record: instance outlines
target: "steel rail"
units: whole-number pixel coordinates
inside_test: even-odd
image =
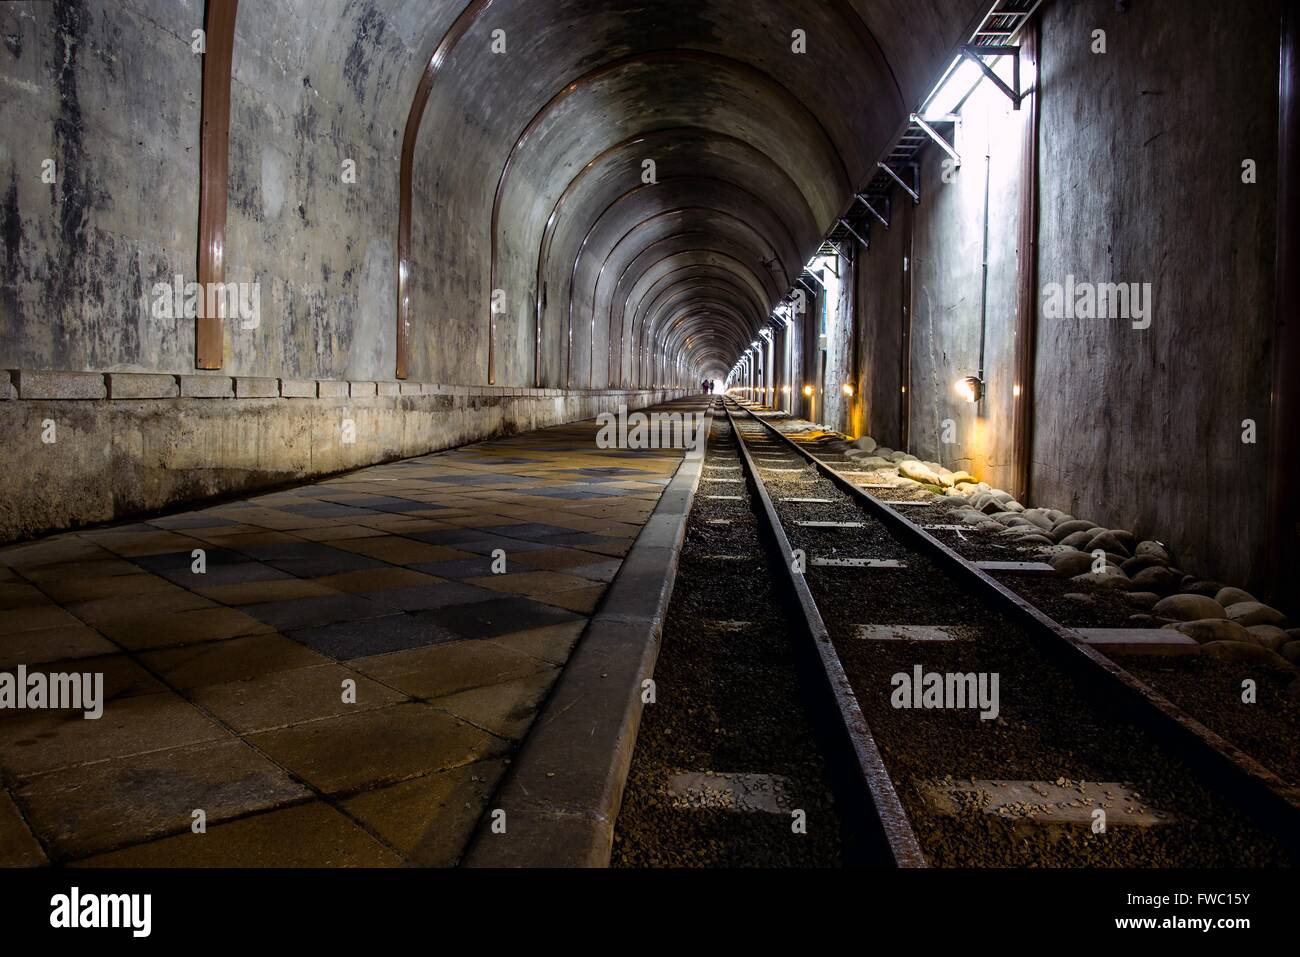
[[[784,569],[801,611],[844,733],[852,750],[866,796],[876,820],[878,835],[887,849],[890,861],[896,867],[917,868],[928,866],[919,842],[887,770],[878,746],[870,730],[804,575],[794,570],[792,548],[742,432],[729,407],[729,400],[724,399],[723,407],[735,435],[738,451],[766,519],[769,531],[781,553],[779,563]]]
[[[1300,787],[1290,785],[1245,752],[1180,709],[1175,704],[1085,642],[1080,634],[1056,621],[880,499],[866,492],[741,402],[742,409],[880,521],[952,573],[955,580],[968,585],[1025,630],[1045,650],[1073,674],[1122,705],[1133,718],[1207,775],[1219,775],[1210,782],[1236,799],[1285,844],[1300,851]]]

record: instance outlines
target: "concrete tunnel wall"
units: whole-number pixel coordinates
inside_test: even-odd
[[[1045,4],[1041,16],[1041,102],[1036,364],[1033,396],[1032,501],[1171,543],[1185,567],[1208,576],[1260,586],[1266,528],[1275,236],[1279,2],[1224,5],[1207,0],[1170,4],[1137,2],[1122,14],[1107,0]],[[909,451],[954,469],[967,468],[998,488],[1012,485],[1015,344],[1024,125],[1029,117],[984,83],[962,111],[956,142],[964,163],[951,183],[942,181],[942,152],[931,148],[922,155],[922,200],[913,215]],[[870,250],[858,250],[861,429],[889,447],[900,447],[903,260],[907,256],[906,197],[895,191],[892,229],[872,228]],[[1071,275],[1081,282],[1150,282],[1153,300],[1150,328],[1138,329],[1122,319],[1054,319],[1043,316],[1044,288]],[[954,395],[953,382],[978,368],[985,142],[990,143],[990,253],[985,370],[987,398],[979,410]],[[1107,53],[1092,53],[1092,30],[1106,30]],[[1255,159],[1257,183],[1242,183],[1242,161]],[[1243,422],[1257,423],[1256,442],[1243,442]],[[956,442],[943,442],[946,419],[956,424]],[[1204,56],[1205,37],[1215,37],[1215,56]]]
[[[154,313],[153,284],[196,279],[203,60],[190,46],[206,15],[200,0],[63,1],[3,5],[0,122],[0,171],[5,176],[0,274],[0,417],[18,447],[37,450],[3,478],[0,541],[137,513],[583,416],[618,403],[647,404],[726,366],[752,337],[902,120],[984,4],[981,0],[686,2],[471,0],[243,0],[234,19],[224,280],[260,285],[260,320],[255,329],[224,322],[220,370],[197,371],[194,320]],[[435,74],[419,124],[411,172],[409,379],[395,382],[398,219],[403,134],[425,69]],[[343,448],[337,435],[341,416],[363,429],[355,447]],[[37,442],[46,421],[63,425],[60,442]],[[503,294],[488,361],[493,289]],[[657,162],[655,184],[641,180],[646,158]],[[55,182],[41,182],[43,160],[54,160]],[[806,33],[807,52],[792,49],[793,30]]]

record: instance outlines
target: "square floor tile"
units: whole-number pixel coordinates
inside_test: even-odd
[[[589,580],[607,583],[612,581],[616,576],[622,565],[622,561],[618,559],[608,559],[604,561],[595,562],[591,564],[571,566],[565,568],[565,573]]]
[[[353,554],[335,549],[331,549],[332,554],[322,554],[312,557],[277,559],[270,560],[269,564],[282,571],[301,578],[314,578],[354,571],[384,567],[383,562],[361,555]]]
[[[0,668],[8,668],[21,664],[29,665],[117,652],[120,648],[94,630],[76,621],[75,624],[52,628],[23,631],[0,636]]]
[[[502,759],[482,761],[445,771],[428,774],[414,779],[360,794],[343,802],[343,807],[417,865],[427,867],[452,867],[458,862],[505,768]]]
[[[426,586],[439,583],[443,579],[406,568],[385,567],[322,577],[312,580],[317,584],[348,593],[359,594],[385,589]]]
[[[251,735],[248,740],[283,765],[327,795],[351,794],[426,773],[443,770],[497,756],[507,748],[505,742],[447,714],[420,703],[404,703],[383,708],[309,722],[288,728]]]
[[[565,527],[540,523],[524,523],[492,527],[493,534],[530,541],[545,541],[552,536],[573,534],[573,530]]]
[[[409,566],[414,570],[436,576],[440,578],[457,580],[477,577],[490,574],[493,561],[490,555],[485,555],[451,561],[443,561]]]
[[[449,631],[466,638],[483,638],[572,620],[580,616],[529,599],[512,596],[471,604],[450,607],[421,614]]]
[[[286,576],[278,579],[194,588],[195,592],[211,600],[227,605],[250,605],[336,595],[339,593],[315,580],[305,580]]]
[[[344,621],[353,621],[390,614],[390,609],[359,596],[336,592],[328,595],[242,606],[241,610],[246,614],[283,632]]]
[[[605,584],[597,584],[584,587],[564,590],[557,592],[534,595],[537,600],[553,606],[590,616],[599,605],[606,588]]]
[[[12,635],[32,631],[43,631],[60,628],[75,628],[83,623],[68,611],[53,603],[48,603],[7,610],[0,614],[0,636]]]
[[[465,557],[466,553],[448,547],[396,536],[386,536],[382,538],[372,538],[349,540],[337,543],[338,547],[387,562],[400,565],[406,565],[458,559]]]
[[[0,765],[8,774],[19,777],[103,760],[112,757],[176,747],[229,737],[229,733],[207,718],[192,705],[171,691],[122,699],[105,707],[101,719],[85,719],[80,712],[31,711],[9,712],[0,717]]]
[[[499,598],[499,592],[462,582],[448,581],[425,586],[387,589],[365,593],[365,597],[378,604],[394,609],[406,611],[422,611]]]
[[[291,638],[320,653],[338,660],[402,650],[455,639],[458,635],[433,620],[415,615],[399,613],[376,618],[343,622],[289,632]]]
[[[194,700],[241,735],[300,723],[304,721],[361,711],[396,703],[404,699],[404,695],[368,679],[354,671],[336,664],[324,665],[276,672],[222,684],[209,685],[194,691]],[[354,683],[345,690],[344,681]]]
[[[546,570],[534,570],[526,569],[521,571],[511,571],[505,574],[485,576],[466,580],[466,584],[473,585],[503,593],[535,597],[563,591],[592,586],[592,582],[567,574]]]
[[[559,674],[559,669],[550,666],[526,676],[463,691],[435,699],[430,703],[498,736],[514,741],[521,741],[531,726],[542,704]]]
[[[151,615],[146,604],[141,608],[139,617],[128,619],[118,619],[96,625],[107,637],[130,651],[135,651],[238,637],[270,631],[271,626],[236,609],[218,606],[156,615]]]
[[[524,677],[553,668],[550,663],[530,655],[515,651],[499,643],[474,640],[462,640],[433,646],[358,659],[351,661],[350,666],[386,685],[420,698],[437,698],[471,689]]]
[[[16,800],[22,805],[34,830],[59,860],[81,857],[191,828],[193,810],[203,809],[209,825],[257,810],[307,798],[311,793],[241,740],[233,739],[115,758],[85,767],[69,768],[20,782],[15,789]]]
[[[24,820],[16,804],[4,789],[0,787],[0,867],[33,867],[46,865],[47,861],[44,851]]]
[[[109,653],[88,657],[67,659],[39,664],[25,663],[27,676],[39,673],[49,676],[54,674],[103,675],[102,693],[105,708],[111,707],[114,701],[143,694],[155,694],[169,689],[127,654]]]
[[[217,824],[204,834],[183,833],[79,861],[77,866],[132,868],[234,868],[238,867],[275,868],[394,867],[403,865],[403,859],[338,810],[323,801],[311,801]]]
[[[184,690],[260,676],[273,672],[329,663],[330,659],[282,635],[270,633],[259,635],[165,649],[145,653],[140,656],[141,661],[171,685]]]
[[[606,556],[576,548],[558,547],[549,547],[539,551],[523,553],[518,556],[518,564],[535,568],[569,572],[569,569],[606,560]]]
[[[500,645],[518,653],[529,655],[559,665],[565,664],[588,622],[585,618],[555,625],[509,633],[485,640],[489,643]]]

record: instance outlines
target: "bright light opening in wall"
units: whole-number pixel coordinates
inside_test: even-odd
[[[803,395],[807,397],[812,397],[814,393],[814,389],[812,385],[805,385],[803,388]]]
[[[963,56],[949,71],[940,85],[931,96],[921,113],[923,119],[930,121],[942,120],[954,113],[973,91],[983,77],[983,73],[975,62]]]
[[[983,395],[983,383],[978,377],[968,376],[958,380],[954,385],[957,395],[968,402],[974,403],[979,401]]]
[[[842,387],[843,394],[848,397],[852,397],[854,393],[854,388],[851,384],[845,383]]]

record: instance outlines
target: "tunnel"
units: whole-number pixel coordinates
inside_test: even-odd
[[[1297,293],[1297,9],[1290,0],[207,0],[61,0],[0,4],[0,423],[0,864],[12,869],[208,867],[712,868],[998,870],[1032,896],[1029,869],[1232,868],[1261,881],[1294,863],[1300,818],[1300,546]],[[77,926],[72,898],[54,906],[53,926]]]

